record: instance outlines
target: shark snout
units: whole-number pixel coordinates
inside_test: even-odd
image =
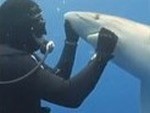
[[[100,19],[100,14],[98,13],[84,12],[78,12],[70,11],[72,12],[68,12],[63,16],[67,19],[69,19],[69,20],[74,18],[75,19],[80,18],[88,20],[88,19],[91,20],[95,21]]]
[[[70,12],[66,13],[64,17],[66,21],[67,20],[68,20],[72,26],[73,29],[81,35],[81,37],[87,37],[89,35],[94,34],[98,32],[99,32],[100,26],[100,24],[98,22],[100,18],[100,14],[93,13],[87,12]]]

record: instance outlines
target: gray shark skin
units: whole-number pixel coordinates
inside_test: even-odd
[[[139,23],[134,21],[119,17],[115,16],[91,12],[77,12],[73,11],[75,12],[69,12],[64,15],[65,20],[68,20],[71,24],[72,28],[77,32],[82,39],[86,41],[90,44],[95,48],[97,43],[98,33],[102,27],[106,28],[111,31],[115,33],[119,38],[117,45],[114,52],[114,59],[112,59],[112,63],[113,62],[120,67],[130,73],[141,81],[141,113],[149,113],[150,111],[150,26]]]

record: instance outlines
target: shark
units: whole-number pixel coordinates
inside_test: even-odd
[[[70,22],[71,25],[77,34],[78,33],[80,37],[88,43],[94,48],[96,47],[98,38],[99,32],[102,28],[105,28],[115,33],[118,37],[118,41],[116,47],[114,51],[114,57],[112,60],[112,62],[140,80],[141,85],[140,90],[140,103],[141,107],[139,112],[142,113],[149,113],[150,109],[150,26],[145,24],[140,23],[132,20],[121,17],[95,12],[94,12],[71,11],[64,14],[64,19]]]

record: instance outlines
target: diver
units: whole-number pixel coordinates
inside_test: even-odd
[[[0,84],[0,113],[40,113],[49,112],[49,108],[48,110],[41,108],[40,101],[42,99],[55,104],[67,107],[75,108],[81,105],[84,100],[94,88],[100,77],[106,65],[113,55],[112,54],[117,42],[118,37],[115,34],[104,28],[100,30],[97,46],[95,50],[95,54],[93,58],[89,60],[88,64],[78,73],[75,76],[71,77],[71,73],[74,62],[77,47],[79,38],[78,34],[72,29],[68,21],[65,21],[64,27],[65,27],[66,38],[64,42],[64,47],[61,55],[57,65],[53,68],[44,63],[31,73],[25,78],[12,83]],[[1,83],[13,80],[24,75],[29,72],[37,66],[38,61],[40,61],[40,57],[35,52],[42,48],[44,54],[47,41],[42,38],[46,33],[45,23],[43,18],[41,14],[41,10],[35,2],[31,0],[7,0],[0,6],[0,79]]]

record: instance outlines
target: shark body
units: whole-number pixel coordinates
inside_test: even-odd
[[[119,38],[117,45],[114,52],[115,57],[112,61],[117,65],[141,80],[141,113],[149,113],[150,109],[150,26],[139,23],[134,21],[119,17],[115,16],[102,14],[98,13],[88,12],[69,12],[64,15],[65,20],[68,20],[71,24],[73,29],[86,41],[94,47],[96,47],[98,36],[100,29],[104,27],[105,28],[115,33]]]

